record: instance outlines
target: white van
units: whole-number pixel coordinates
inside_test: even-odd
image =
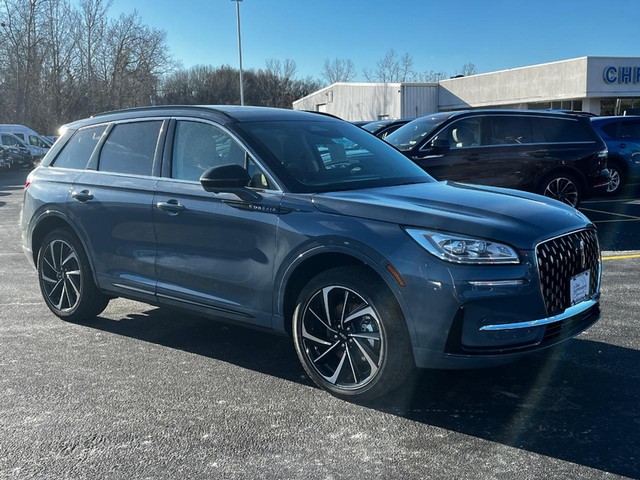
[[[0,124],[0,134],[7,133],[13,134],[23,141],[29,150],[32,157],[37,160],[42,159],[52,144],[30,128],[23,125],[15,124]]]
[[[47,149],[52,145],[52,142],[47,139],[30,128],[23,125],[15,124],[0,124],[0,133],[11,133],[19,137],[27,144]]]

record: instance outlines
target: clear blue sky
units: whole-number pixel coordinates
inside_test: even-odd
[[[391,47],[400,55],[406,52],[413,56],[415,71],[444,71],[452,76],[464,63],[474,63],[480,73],[585,56],[640,56],[640,0],[339,0],[244,0],[240,5],[244,68],[263,68],[267,59],[293,59],[297,65],[297,77],[319,77],[325,58],[352,59],[360,81],[363,68],[374,69],[377,62]],[[235,1],[227,0],[114,0],[110,12],[114,17],[137,9],[146,25],[166,31],[171,55],[185,67],[197,65],[238,65]]]

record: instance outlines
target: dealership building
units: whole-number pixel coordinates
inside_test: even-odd
[[[586,111],[599,115],[621,115],[632,109],[640,109],[640,57],[595,57],[590,56],[444,80],[434,83],[335,83],[294,102],[292,107],[297,110],[311,110],[329,113],[350,121],[402,118],[411,118],[436,112],[478,108],[555,109]]]

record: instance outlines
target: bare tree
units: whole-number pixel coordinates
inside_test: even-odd
[[[438,71],[430,70],[418,75],[417,78],[418,81],[427,82],[437,82],[444,79],[448,77],[447,73],[443,71]]]
[[[413,59],[407,52],[399,58],[394,49],[389,49],[381,59],[376,63],[376,68],[373,72],[367,69],[363,69],[363,74],[368,81],[373,82],[405,82],[414,79],[415,73],[413,70]]]
[[[461,68],[460,74],[466,76],[474,75],[478,73],[476,66],[472,63],[466,63],[468,64],[464,64]]]
[[[333,60],[329,60],[328,58],[324,60],[324,65],[320,76],[325,79],[330,84],[341,82],[350,82],[355,76],[355,67],[353,61],[349,59],[342,59],[336,58]]]

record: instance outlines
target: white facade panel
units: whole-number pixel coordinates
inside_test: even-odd
[[[293,109],[298,110],[324,111],[348,121],[367,120],[377,120],[383,118],[400,118],[402,113],[401,94],[401,83],[335,83],[294,102]]]
[[[402,84],[402,107],[401,118],[415,118],[439,111],[439,96],[438,92],[439,88],[437,83],[427,83],[423,84]]]
[[[439,105],[441,110],[485,107],[542,102],[569,99],[578,99],[586,97],[587,89],[587,57],[570,60],[514,69],[440,81],[440,94]]]

